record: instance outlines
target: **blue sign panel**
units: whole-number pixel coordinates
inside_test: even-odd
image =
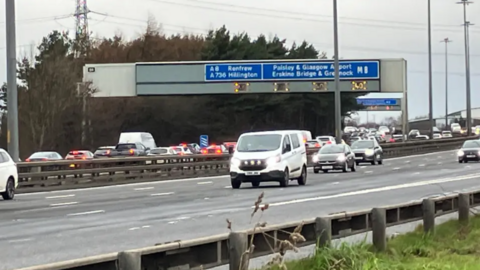
[[[383,99],[377,98],[379,99],[357,99],[357,104],[360,104],[366,106],[394,106],[399,105],[398,99]]]
[[[241,81],[262,80],[262,64],[205,64],[205,81]]]
[[[266,80],[333,80],[334,78],[335,71],[333,62],[312,62],[296,63],[286,62],[284,63],[269,63],[263,65],[263,79]],[[340,79],[379,79],[379,61],[352,61],[350,62],[340,62]]]
[[[201,148],[205,148],[209,146],[209,139],[208,135],[200,135],[200,146]]]
[[[317,62],[289,62],[251,63],[239,64],[235,63],[229,64],[205,64],[205,81],[263,81],[279,81],[286,80],[290,81],[313,80],[334,80],[334,61],[319,61]],[[340,79],[380,79],[380,61],[340,61]]]

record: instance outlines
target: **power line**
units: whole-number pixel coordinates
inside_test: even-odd
[[[175,5],[185,7],[189,7],[213,11],[231,12],[237,14],[243,14],[264,17],[293,20],[298,21],[305,21],[321,23],[331,24],[331,20],[324,20],[309,18],[305,18],[305,16],[314,16],[319,17],[319,15],[281,11],[285,13],[280,16],[272,14],[258,12],[254,10],[270,12],[281,12],[279,11],[271,10],[254,7],[244,7],[227,4],[204,2],[200,1],[186,0],[183,1],[191,1],[202,4],[210,3],[210,5],[214,4],[220,6],[220,8],[209,6],[202,6],[178,2],[172,2],[164,0],[146,0],[149,1],[164,4]],[[339,22],[340,24],[367,27],[393,29],[424,31],[426,27],[416,26],[385,25],[386,20],[383,24],[377,24],[357,22]],[[461,26],[445,25],[439,27],[453,27],[450,29],[432,29],[432,31],[439,32],[447,32],[458,33],[458,30],[452,29],[456,26],[459,30]],[[237,10],[230,7],[240,7],[246,9],[245,11]],[[364,19],[352,18],[349,20],[358,20],[365,21]],[[291,16],[291,14],[299,14],[302,16]],[[480,31],[475,31],[476,33],[480,33]],[[389,22],[392,23],[400,23],[398,22]]]
[[[398,50],[392,49],[375,48],[355,46],[342,46],[342,48],[353,50],[362,51],[382,52],[389,53],[395,53],[417,55],[427,55],[427,52],[417,51]],[[162,27],[166,25],[165,29],[171,28],[186,29],[191,29],[195,31],[202,31],[202,35],[213,29],[208,29],[192,27],[183,26],[179,25],[165,24],[161,24]],[[103,15],[111,18],[130,21],[137,22],[147,23],[147,20],[138,19],[121,16],[109,14],[105,14]],[[310,41],[314,46],[319,47],[332,46],[332,44],[324,43],[320,42]],[[449,56],[454,56],[463,57],[465,54],[457,53],[450,53]],[[103,22],[114,24],[126,24],[123,22],[115,22],[106,20]],[[444,53],[434,53],[431,55],[444,56]],[[480,57],[480,55],[470,55],[473,57]],[[139,26],[141,25],[131,24],[129,25],[135,26]]]
[[[55,16],[41,17],[25,19],[16,20],[17,23],[34,23],[50,21],[64,19],[73,17],[72,16],[72,14],[64,14],[66,15]],[[5,24],[5,22],[0,22],[0,24]]]

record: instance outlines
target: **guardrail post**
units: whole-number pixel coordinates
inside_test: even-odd
[[[424,233],[434,233],[435,227],[435,217],[436,213],[435,208],[435,203],[433,200],[429,199],[425,199],[422,201],[423,221]]]
[[[124,251],[118,253],[118,258],[117,256],[118,262],[118,270],[141,270],[141,254],[138,252],[132,252]]]
[[[373,244],[377,251],[385,251],[387,246],[386,231],[386,210],[382,208],[373,208],[371,212],[372,230],[372,240]]]
[[[248,248],[248,233],[243,233],[231,232],[229,235],[229,270],[248,270],[249,261],[249,257],[246,253]]]
[[[458,205],[459,209],[458,212],[458,216],[459,222],[464,223],[468,223],[469,219],[470,211],[470,194],[460,193],[458,199]]]
[[[318,248],[319,247],[329,247],[331,243],[332,232],[331,223],[331,219],[326,217],[317,217],[315,221],[315,230],[317,241]]]

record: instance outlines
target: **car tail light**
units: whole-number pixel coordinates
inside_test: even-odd
[[[202,152],[203,154],[207,154],[208,152],[208,151],[204,149],[203,151],[202,149]]]
[[[317,143],[316,142],[315,147],[321,147],[319,143]]]
[[[30,159],[28,158],[27,157],[26,162],[30,162]]]
[[[82,156],[82,159],[85,160],[86,160],[86,156]]]
[[[130,149],[129,152],[132,156],[134,154],[134,150],[132,149]]]
[[[390,142],[394,142],[396,141],[392,138],[390,138]]]
[[[308,141],[305,139],[303,139],[303,143],[306,143]]]
[[[106,153],[108,155],[112,152],[109,150],[107,150]]]
[[[77,151],[72,151],[72,155],[78,155],[80,153]]]
[[[333,142],[329,141],[328,140],[327,144],[331,144]]]
[[[223,152],[219,149],[217,149],[216,152],[217,153],[221,154]]]
[[[42,158],[42,161],[47,161],[49,159],[45,158]]]
[[[70,164],[69,166],[70,168],[74,168],[75,166],[75,164]]]

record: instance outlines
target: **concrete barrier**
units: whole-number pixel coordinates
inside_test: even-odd
[[[480,190],[468,193],[428,199],[428,204],[423,201],[412,202],[405,204],[393,205],[361,211],[349,212],[295,222],[264,227],[253,230],[234,232],[192,240],[161,244],[144,248],[124,251],[117,254],[108,254],[63,262],[25,268],[19,270],[112,270],[129,269],[133,270],[182,269],[207,269],[228,264],[232,267],[237,267],[243,263],[240,259],[245,252],[246,248],[245,243],[252,244],[256,247],[248,254],[250,259],[276,253],[282,240],[291,241],[291,234],[300,227],[305,241],[297,244],[296,247],[300,247],[315,244],[326,245],[332,240],[367,232],[373,230],[372,238],[374,246],[381,251],[387,248],[386,236],[385,232],[386,228],[416,221],[423,220],[426,231],[431,231],[434,225],[434,218],[459,211],[459,219],[465,220],[465,213],[469,212],[470,207],[480,207]]]
[[[157,156],[112,158],[89,160],[33,162],[24,162],[16,164],[19,170],[19,186],[18,193],[23,193],[93,187],[143,182],[170,180],[187,178],[228,175],[231,155],[220,154],[222,155]],[[382,145],[385,158],[397,157],[428,153],[438,151],[458,149],[464,141],[471,138],[464,138],[407,142],[403,143],[388,143]],[[307,152],[309,163],[313,162],[312,157],[320,148],[309,148]]]

